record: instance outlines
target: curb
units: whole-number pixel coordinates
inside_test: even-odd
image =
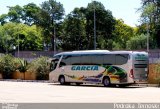
[[[131,86],[136,86],[149,87],[160,87],[160,85],[158,84],[134,84]]]
[[[0,79],[0,81],[4,81],[13,82],[31,82],[44,83],[50,83],[49,80],[27,80],[15,79]]]
[[[0,81],[13,82],[29,82],[42,83],[53,83],[48,80],[29,80],[15,79],[0,79]],[[160,87],[160,85],[158,84],[133,84],[129,86],[134,86],[147,87]]]

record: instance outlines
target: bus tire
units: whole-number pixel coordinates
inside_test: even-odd
[[[110,81],[109,77],[104,77],[103,80],[103,84],[106,88],[107,87],[111,85],[110,82]]]
[[[65,78],[62,74],[59,78],[59,81],[61,85],[65,85],[66,84],[65,79]]]

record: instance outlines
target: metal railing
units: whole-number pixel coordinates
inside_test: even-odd
[[[19,54],[19,58],[22,58],[28,61],[32,61],[32,60],[37,58],[41,56],[52,57],[53,57],[53,55],[60,52],[61,51],[54,53],[54,51],[20,51]],[[149,63],[160,63],[160,50],[150,50],[149,53]],[[15,57],[18,57],[18,52],[15,52]]]
[[[149,54],[149,63],[160,63],[160,51],[158,49],[157,51],[153,50],[155,51],[150,51]]]

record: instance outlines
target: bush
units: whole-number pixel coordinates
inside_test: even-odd
[[[16,70],[17,70],[21,73],[23,73],[24,77],[25,80],[25,73],[27,70],[27,61],[23,59],[17,58],[15,58],[17,65],[16,66]]]
[[[160,64],[157,64],[155,68],[155,72],[158,74],[155,79],[155,81],[156,79],[159,85],[160,88]]]
[[[16,72],[17,67],[17,63],[15,59],[12,55],[5,55],[1,57],[0,60],[0,72],[1,72],[4,79],[11,79],[12,78],[12,74],[15,70]]]
[[[50,70],[49,69],[49,65],[47,61],[49,59],[46,57],[41,57],[37,59],[33,61],[32,61],[28,67],[28,70],[32,72],[35,72],[37,76],[37,79],[40,80],[44,80],[49,79],[49,74]]]

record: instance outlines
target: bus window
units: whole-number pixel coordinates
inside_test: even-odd
[[[63,56],[63,57],[60,63],[60,67],[67,65],[70,65],[70,60],[71,62],[70,57],[72,56]]]
[[[91,61],[94,66],[94,64],[97,65],[102,65],[103,63],[103,55],[94,55],[92,56],[91,57]]]
[[[127,63],[129,58],[129,55],[127,54],[116,54],[116,65],[122,65]]]
[[[70,61],[71,63],[69,64],[74,65],[81,65],[81,56],[79,55],[73,55],[70,57]]]
[[[92,65],[91,60],[91,56],[87,55],[83,55],[82,54],[81,58],[80,62],[81,60],[81,65]]]
[[[146,64],[134,64],[134,67],[137,68],[147,68],[149,66]]]
[[[108,55],[104,55],[103,58],[103,64],[106,65],[114,65],[115,63],[115,55],[113,54],[106,54]]]

